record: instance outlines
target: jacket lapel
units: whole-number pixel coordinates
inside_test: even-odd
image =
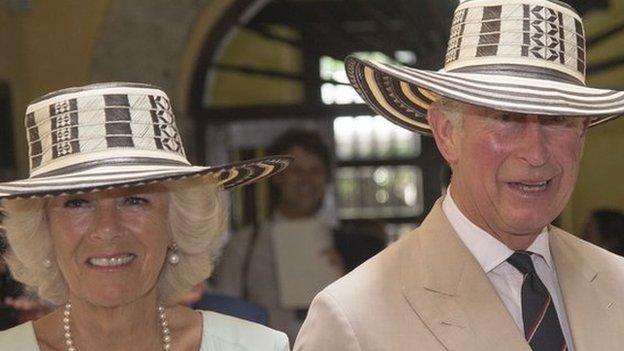
[[[624,307],[618,303],[622,299],[612,287],[608,273],[602,271],[591,262],[587,255],[592,252],[588,250],[579,251],[580,247],[577,239],[557,228],[551,226],[550,245],[562,294],[574,345],[576,351],[595,350],[618,350],[624,348]]]
[[[494,288],[478,263],[456,234],[443,212],[440,199],[420,227],[408,236],[402,245],[401,260],[401,276],[404,296],[414,311],[448,350],[531,350]]]

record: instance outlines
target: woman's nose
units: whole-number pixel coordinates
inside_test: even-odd
[[[111,240],[124,234],[120,221],[119,210],[114,202],[114,201],[106,199],[98,202],[95,214],[95,227],[92,233],[94,239],[103,240]]]

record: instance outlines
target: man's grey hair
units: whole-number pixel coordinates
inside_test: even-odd
[[[171,239],[177,243],[177,251],[181,258],[175,266],[164,261],[156,286],[160,302],[166,304],[174,304],[197,284],[209,277],[214,267],[214,259],[226,226],[227,220],[222,191],[212,177],[206,176],[163,183],[169,194],[168,229]],[[41,198],[17,199],[5,201],[4,205],[7,216],[4,224],[9,245],[9,249],[5,257],[11,271],[15,278],[25,284],[42,298],[54,304],[64,304],[68,299],[68,286],[56,262],[45,209],[48,200]],[[52,267],[45,267],[44,262],[48,258],[52,263]]]
[[[442,112],[450,121],[453,126],[461,130],[463,122],[463,113],[465,109],[465,104],[457,100],[437,95],[437,100],[431,104],[433,105],[437,105]]]

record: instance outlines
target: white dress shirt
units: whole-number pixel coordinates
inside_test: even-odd
[[[513,250],[473,223],[461,212],[452,198],[449,190],[443,201],[443,211],[462,241],[478,261],[524,336],[524,328],[521,301],[521,291],[523,280],[523,274],[506,261],[514,252]],[[527,250],[534,253],[531,257],[537,274],[550,293],[554,303],[568,350],[574,351],[571,335],[554,264],[549,248],[548,231],[545,227]]]

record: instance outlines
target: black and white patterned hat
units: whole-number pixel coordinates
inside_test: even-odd
[[[195,166],[188,163],[168,96],[159,88],[151,85],[132,83],[105,83],[66,89],[50,93],[30,103],[27,109],[25,122],[29,147],[30,175],[28,179],[0,183],[0,198],[42,197],[107,189],[116,187],[140,185],[160,181],[174,180],[201,175],[213,175],[224,189],[254,182],[283,170],[292,160],[287,156],[275,156],[218,166]]]
[[[426,117],[428,107],[439,96],[499,110],[529,114],[590,117],[590,127],[624,115],[624,92],[591,88],[585,86],[586,57],[584,28],[580,16],[568,5],[555,0],[465,0],[457,7],[453,20],[444,69],[436,72],[363,60],[351,56],[346,59],[346,69],[350,82],[367,103],[378,113],[395,123],[413,131],[431,133]]]

